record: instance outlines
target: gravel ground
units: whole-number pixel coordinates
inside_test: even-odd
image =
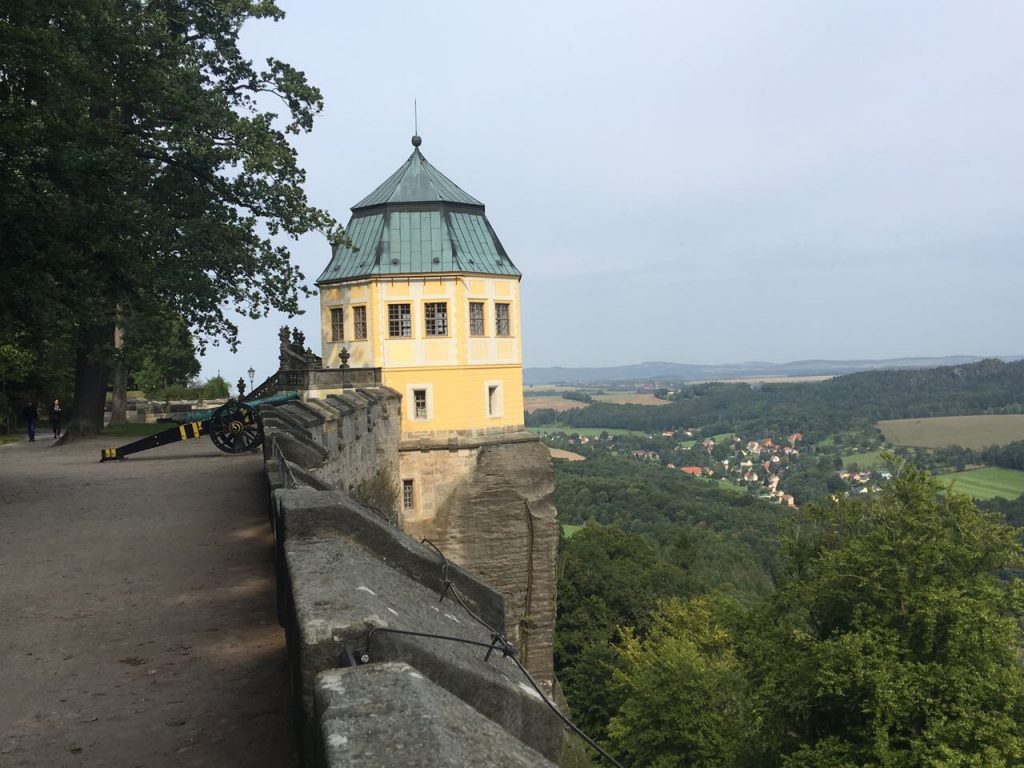
[[[114,462],[99,463],[100,448],[132,439],[85,440],[59,447],[42,431],[36,441],[0,446],[0,766],[126,766],[295,766],[297,762],[288,708],[288,677],[283,633],[274,619],[272,554],[260,455],[231,456],[218,451],[207,438],[170,445]]]

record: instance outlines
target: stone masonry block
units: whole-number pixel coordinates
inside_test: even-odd
[[[382,663],[323,672],[316,680],[316,718],[319,725],[322,749],[317,765],[323,768],[340,768],[344,766],[373,766],[383,768],[553,768],[553,764],[408,665],[401,663]]]

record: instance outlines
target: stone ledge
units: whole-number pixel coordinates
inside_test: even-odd
[[[453,450],[473,449],[487,446],[539,442],[539,436],[525,431],[515,431],[478,435],[454,434],[444,433],[443,436],[407,438],[400,440],[398,450],[403,452],[412,451]]]
[[[344,538],[293,537],[285,535],[284,554],[291,596],[286,629],[304,755],[315,754],[315,734],[313,730],[315,677],[322,672],[342,666],[346,650],[367,650],[370,629],[378,627],[453,637],[488,645],[492,637],[451,598],[439,603],[437,593],[409,578],[378,555]],[[549,757],[557,757],[562,738],[561,723],[538,694],[528,686],[515,664],[496,651],[485,661],[486,648],[441,639],[376,632],[368,652],[372,661],[404,661],[505,729],[509,733]]]
[[[316,679],[315,709],[322,748],[318,765],[328,768],[347,766],[400,766],[407,768],[554,768],[554,764],[510,735],[491,721],[404,663],[382,663],[323,672]]]
[[[299,539],[330,539],[341,535],[369,549],[391,567],[434,592],[436,599],[444,590],[441,559],[435,550],[417,541],[385,521],[339,490],[319,491],[311,489],[296,488],[274,490],[273,501],[276,536],[283,542]],[[476,576],[454,563],[449,563],[449,578],[474,611],[490,625],[501,632],[505,631],[505,616],[503,600],[500,595]]]
[[[289,462],[305,469],[312,469],[322,466],[331,455],[328,451],[308,437],[298,437],[292,432],[278,429],[265,427],[265,449],[264,454],[267,459],[273,456],[273,450],[275,446],[279,447]]]

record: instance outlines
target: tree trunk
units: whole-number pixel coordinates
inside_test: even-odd
[[[109,373],[108,352],[113,337],[114,323],[109,323],[81,327],[78,334],[74,397],[71,420],[68,425],[68,431],[79,435],[88,436],[96,435],[103,427],[106,395]]]
[[[114,338],[115,357],[112,369],[112,391],[110,424],[122,424],[126,422],[127,394],[127,384],[128,374],[127,367],[122,354],[124,345],[124,331],[119,325],[114,328]]]
[[[119,359],[114,362],[112,369],[112,394],[109,424],[122,424],[126,422],[127,398],[127,385],[128,373],[127,368],[123,360]]]

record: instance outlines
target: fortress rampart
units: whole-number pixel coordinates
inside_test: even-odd
[[[329,766],[373,763],[382,766],[518,766],[552,764],[561,749],[563,726],[545,700],[553,684],[554,569],[558,535],[550,460],[542,446],[526,433],[461,438],[439,452],[436,447],[402,444],[400,394],[382,386],[262,409],[266,435],[264,449],[275,538],[279,619],[286,630],[294,706],[304,765]],[[442,455],[444,487],[433,515],[405,521],[398,510],[399,466],[411,453],[425,462]],[[518,652],[510,658],[485,624],[513,644]],[[541,692],[534,688],[519,666],[519,660],[538,681]]]

